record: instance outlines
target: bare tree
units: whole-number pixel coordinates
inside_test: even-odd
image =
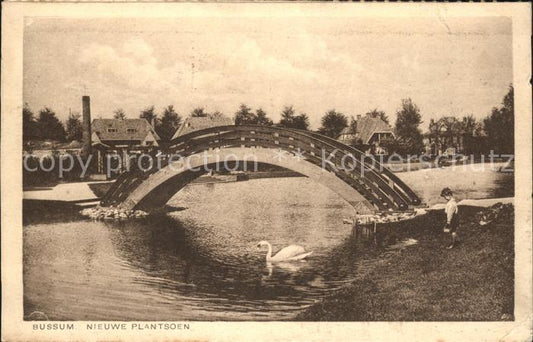
[[[117,108],[113,113],[113,118],[116,119],[124,120],[126,117],[126,115],[123,109],[121,108]]]

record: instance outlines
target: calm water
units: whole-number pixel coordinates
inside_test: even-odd
[[[91,320],[271,320],[290,319],[306,307],[370,269],[379,251],[370,241],[356,240],[349,225],[344,225],[341,220],[352,217],[352,209],[335,194],[305,178],[285,178],[281,179],[263,179],[234,183],[189,185],[174,197],[170,204],[188,209],[147,220],[123,222],[96,222],[83,220],[61,223],[30,225],[24,227],[24,295],[26,316],[35,310],[44,312],[50,319]],[[470,177],[477,182],[468,188],[471,197],[511,196],[512,174],[485,172]],[[290,244],[298,244],[314,252],[308,261],[268,267],[264,259],[266,251],[255,247],[259,240],[269,240],[276,250]],[[423,194],[431,194],[443,187],[427,180],[412,186]],[[417,172],[398,174],[407,181],[421,178],[411,176]],[[451,175],[437,174],[435,179],[445,179]]]
[[[448,186],[452,189],[457,200],[510,197],[514,197],[514,173],[502,172],[495,172],[505,165],[505,163],[495,163],[492,165],[488,164],[477,164],[465,165],[436,169],[423,169],[415,171],[397,173],[396,175],[406,183],[429,205],[446,202],[440,196],[441,189]]]

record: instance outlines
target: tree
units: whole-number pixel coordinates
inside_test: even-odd
[[[469,154],[473,153],[478,149],[475,147],[476,143],[474,137],[475,131],[477,126],[477,122],[474,116],[471,113],[470,115],[464,116],[458,123],[463,141],[463,154]]]
[[[234,119],[235,125],[258,125],[269,126],[273,125],[272,120],[268,118],[265,111],[261,108],[257,109],[255,113],[251,111],[253,110],[244,104],[241,104],[238,111],[235,114]]]
[[[38,124],[33,113],[30,108],[26,102],[23,107],[23,141],[27,141],[39,138],[40,134],[39,133]]]
[[[126,115],[123,109],[121,108],[117,109],[113,112],[113,118],[116,119],[124,120],[126,117]]]
[[[408,147],[407,147],[405,143],[396,138],[395,138],[390,137],[385,139],[381,140],[380,145],[387,151],[389,155],[394,153],[403,154],[404,154]]]
[[[156,112],[155,114],[155,109],[153,105],[151,106],[146,108],[142,111],[141,112],[139,117],[148,121],[154,128],[158,125],[158,120]]]
[[[281,114],[281,118],[279,124],[281,126],[290,128],[293,124],[294,119],[295,115],[295,110],[294,112],[293,106],[285,106]]]
[[[169,141],[172,137],[179,126],[182,120],[178,113],[174,110],[173,105],[168,105],[163,111],[163,112],[160,124],[156,129],[156,131],[160,137],[164,141]]]
[[[252,112],[251,108],[245,105],[246,104],[241,104],[238,111],[236,112],[234,117],[235,125],[251,125],[256,123],[257,119],[256,115]]]
[[[302,130],[307,130],[309,126],[309,119],[306,113],[302,113],[299,115],[295,115],[295,112],[293,106],[285,106],[281,114],[281,119],[278,126],[289,128],[301,129]]]
[[[509,87],[508,93],[505,95],[502,104],[504,109],[514,113],[514,89],[512,85],[512,83]]]
[[[82,140],[83,130],[82,121],[81,123],[80,117],[81,117],[79,113],[71,113],[68,118],[66,124],[66,135],[67,141],[71,141],[75,140],[80,141]]]
[[[457,147],[454,140],[454,137],[459,138],[462,129],[461,124],[456,117],[446,116],[439,119],[438,123],[439,129],[439,133],[441,137],[441,140],[444,145],[441,147],[446,148],[453,147]]]
[[[343,113],[337,112],[333,109],[325,113],[321,120],[321,126],[319,129],[319,133],[320,133],[333,138],[337,138],[343,130],[345,128],[348,126],[348,122],[347,118]]]
[[[265,111],[261,108],[257,109],[255,114],[256,118],[256,124],[258,125],[267,126],[271,126],[273,125],[273,121],[267,117],[267,115]]]
[[[302,130],[308,130],[309,124],[309,118],[307,114],[305,113],[301,113],[295,117],[293,122],[294,124],[294,128]]]
[[[493,108],[490,115],[483,120],[485,131],[487,135],[488,145],[490,149],[494,150],[495,153],[502,154],[510,154],[514,153],[514,90],[512,84],[509,88],[508,93],[505,95],[500,108]]]
[[[399,145],[403,146],[404,151],[398,151],[399,153],[406,154],[417,154],[421,152],[423,148],[423,139],[422,134],[419,128],[420,124],[422,123],[420,111],[417,105],[413,103],[409,97],[408,99],[402,99],[402,106],[397,112],[397,118],[395,126],[395,129],[397,137],[400,141]]]
[[[385,112],[376,108],[371,111],[366,113],[365,115],[375,118],[379,118],[388,124],[389,124],[389,119]]]
[[[37,122],[39,131],[41,138],[59,141],[64,141],[65,137],[65,130],[63,125],[56,116],[55,112],[51,109],[47,107],[39,111],[39,117]]]
[[[200,107],[196,107],[198,108],[193,109],[190,114],[191,117],[207,117],[208,115],[207,111],[206,113],[204,109],[205,108]]]
[[[468,135],[474,135],[477,126],[477,122],[475,118],[471,113],[470,115],[464,116],[460,122],[461,122],[461,127],[464,133]]]

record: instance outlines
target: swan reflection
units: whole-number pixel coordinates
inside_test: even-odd
[[[274,269],[278,269],[283,272],[286,273],[296,273],[306,266],[307,262],[304,260],[299,260],[301,261],[291,262],[279,262],[275,263],[269,262],[266,263],[266,269],[268,270],[268,274],[267,278],[270,278],[272,276]]]

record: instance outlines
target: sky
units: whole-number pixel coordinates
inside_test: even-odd
[[[219,111],[232,117],[242,102],[254,109],[262,107],[273,120],[277,121],[284,106],[293,105],[297,113],[306,113],[310,118],[312,129],[317,129],[325,112],[333,108],[349,116],[365,113],[375,108],[385,111],[393,124],[402,99],[411,98],[421,111],[424,130],[432,117],[473,115],[478,119],[490,114],[491,107],[499,106],[512,81],[512,35],[511,20],[502,17],[468,18],[362,18],[294,17],[287,16],[266,18],[117,18],[93,19],[26,18],[24,32],[23,99],[35,113],[45,106],[52,108],[61,120],[65,120],[70,112],[81,112],[81,96],[90,95],[92,117],[110,118],[116,109],[122,108],[130,118],[137,117],[142,109],[153,105],[160,114],[165,106],[172,104],[181,116],[186,116],[194,107],[204,107],[208,112]]]

